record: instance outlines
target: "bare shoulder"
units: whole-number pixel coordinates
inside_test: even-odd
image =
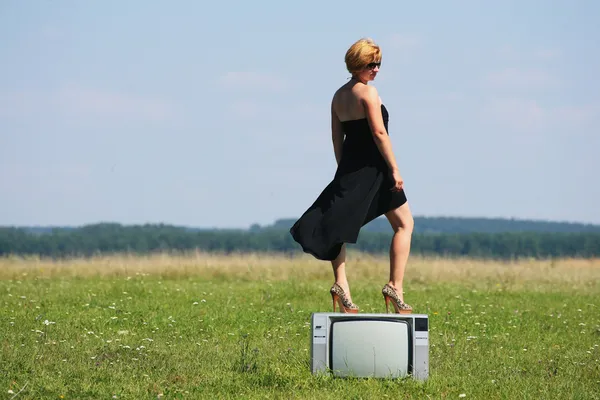
[[[331,102],[331,107],[334,108],[338,108],[341,102],[343,103],[343,98],[345,97],[349,90],[347,86],[347,84],[344,84],[335,91],[332,97]]]
[[[338,88],[334,93],[332,100],[333,101],[337,100],[340,96],[349,91],[349,88],[347,83]]]
[[[377,92],[377,88],[375,86],[367,85],[363,85],[359,90],[359,97],[362,103],[371,104],[376,106],[380,104],[381,100],[379,96],[379,92]]]

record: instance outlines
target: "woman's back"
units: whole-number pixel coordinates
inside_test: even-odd
[[[332,102],[333,110],[340,122],[355,120],[366,118],[365,108],[363,104],[368,86],[360,82],[351,81],[338,89],[334,95]]]

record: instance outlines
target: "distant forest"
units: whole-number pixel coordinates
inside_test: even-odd
[[[415,234],[424,233],[448,233],[452,234],[463,233],[512,233],[516,232],[577,233],[593,232],[600,233],[600,225],[564,222],[525,220],[494,218],[439,217],[424,217],[414,216],[415,225],[414,230]],[[362,232],[390,232],[390,225],[386,218],[380,217],[369,223],[362,228]],[[256,230],[265,229],[273,229],[288,230],[296,219],[279,219],[272,225],[261,227],[255,224],[250,228]]]
[[[218,229],[182,227],[162,224],[124,225],[113,223],[101,223],[75,227],[0,227],[0,256],[17,255],[35,255],[54,258],[119,253],[181,252],[198,249],[203,251],[227,253],[238,252],[277,252],[291,255],[301,253],[301,248],[291,237],[288,230],[296,219],[281,219],[268,226],[253,225],[248,229]],[[600,225],[502,219],[430,217],[415,217],[415,229],[411,248],[412,254],[454,257],[469,257],[498,259],[571,257],[584,258],[600,257]],[[371,253],[387,253],[392,233],[389,223],[382,217],[364,226],[357,242],[348,248]]]

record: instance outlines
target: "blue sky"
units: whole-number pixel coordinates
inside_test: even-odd
[[[371,37],[383,47],[383,66],[375,84],[390,113],[389,131],[413,214],[425,216],[467,216],[523,218],[600,223],[598,176],[600,169],[600,24],[600,3],[593,1],[465,1],[422,3],[399,1],[295,1],[148,2],[139,0],[98,2],[51,1],[33,3],[13,0],[0,2],[0,188],[0,225],[79,225],[109,220],[126,224],[159,222],[200,227],[243,227],[301,215],[331,179],[336,169],[330,135],[329,106],[332,93],[349,78],[343,60],[346,49],[360,37]]]

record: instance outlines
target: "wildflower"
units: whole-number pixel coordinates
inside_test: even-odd
[[[462,393],[463,394],[459,394],[459,398],[462,398],[466,397],[466,394]]]

